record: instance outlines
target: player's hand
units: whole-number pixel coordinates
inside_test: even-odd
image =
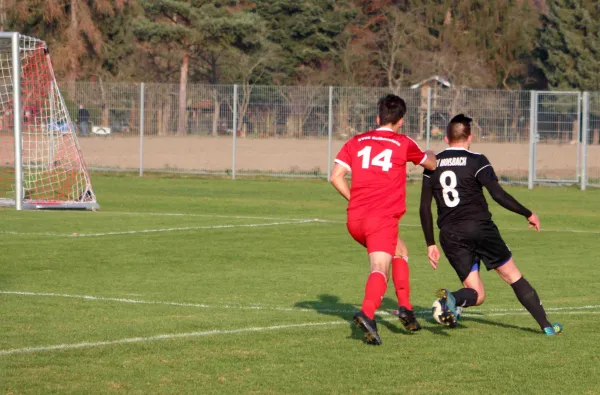
[[[436,244],[429,246],[428,247],[428,257],[433,270],[436,270],[438,261],[439,261],[440,257],[440,253],[438,248]]]
[[[533,214],[528,218],[527,219],[529,223],[529,228],[539,232],[540,230],[540,221],[538,217],[535,213],[531,213]]]
[[[428,157],[434,157],[434,158],[436,157],[436,153],[434,151],[430,150],[426,150],[425,153]]]

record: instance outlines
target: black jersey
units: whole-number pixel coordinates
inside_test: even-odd
[[[474,153],[463,148],[450,147],[436,155],[437,159],[437,169],[433,171],[427,170],[423,173],[423,188],[431,188],[437,204],[438,219],[437,224],[440,229],[450,224],[462,221],[491,220],[491,215],[481,187],[492,181],[497,181],[497,177],[488,159],[482,154]]]

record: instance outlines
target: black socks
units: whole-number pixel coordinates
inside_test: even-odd
[[[522,304],[538,323],[542,329],[552,326],[548,320],[547,320],[545,311],[536,291],[523,276],[521,278],[511,285],[512,288],[521,304]]]
[[[463,288],[459,290],[452,293],[456,301],[456,305],[462,307],[467,307],[476,305],[478,293],[474,289],[470,288]]]

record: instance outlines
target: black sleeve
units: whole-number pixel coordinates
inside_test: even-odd
[[[421,193],[420,212],[421,225],[423,230],[427,246],[435,245],[435,240],[433,226],[433,218],[431,208],[433,193],[430,177],[434,172],[426,170],[423,175],[422,189]]]
[[[491,164],[487,158],[482,154],[477,161],[477,169],[475,173],[475,176],[477,180],[481,185],[486,186],[487,183],[491,182],[498,181],[498,179]]]
[[[489,192],[492,198],[501,206],[508,210],[524,216],[528,219],[533,213],[522,205],[502,188],[498,182],[498,179],[490,162],[484,155],[480,155],[478,165],[479,167],[475,175],[477,179]]]
[[[510,211],[514,212],[528,218],[532,215],[532,212],[522,205],[514,198],[509,194],[499,185],[498,181],[489,181],[485,186],[494,200],[500,205],[506,209]]]

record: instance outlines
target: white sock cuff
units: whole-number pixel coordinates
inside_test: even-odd
[[[388,279],[386,275],[384,275],[386,274],[380,271],[376,270],[374,271],[372,271],[371,274],[377,273],[381,274],[384,278],[384,279],[387,283]]]

